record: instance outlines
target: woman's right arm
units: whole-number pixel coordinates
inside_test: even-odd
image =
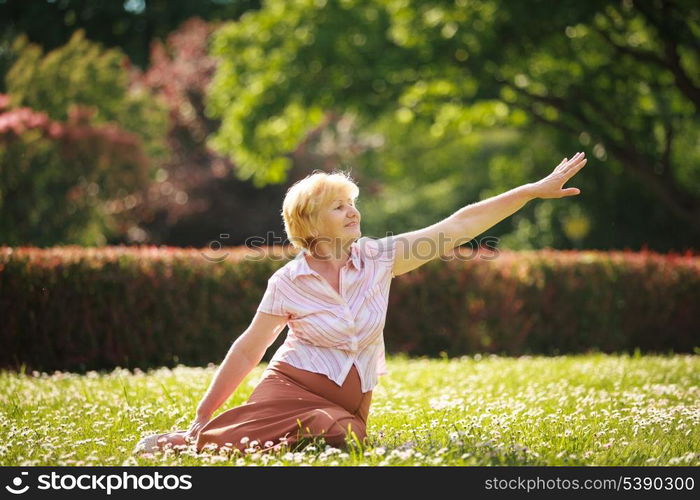
[[[222,363],[219,367],[209,388],[197,407],[197,417],[209,418],[230,396],[244,379],[260,362],[269,346],[274,342],[286,325],[288,319],[284,316],[275,315],[257,311],[250,326],[243,333],[232,345]]]

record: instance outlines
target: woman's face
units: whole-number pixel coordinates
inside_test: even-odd
[[[327,244],[333,247],[334,243],[339,243],[343,245],[356,239],[361,236],[360,223],[361,219],[361,215],[355,206],[355,202],[352,198],[339,196],[331,201],[333,202],[319,213],[319,236],[324,246]]]

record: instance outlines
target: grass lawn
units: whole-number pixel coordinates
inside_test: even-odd
[[[388,375],[382,377],[374,391],[368,424],[369,448],[350,447],[346,452],[316,442],[297,453],[251,454],[244,458],[207,452],[197,455],[191,447],[138,457],[131,456],[132,449],[143,434],[188,428],[197,404],[215,373],[215,365],[204,368],[180,367],[143,372],[118,369],[111,372],[80,375],[68,373],[41,374],[31,377],[0,371],[0,466],[66,465],[241,465],[245,464],[344,465],[700,465],[700,355],[640,356],[594,354],[573,356],[512,358],[492,356],[478,356],[434,360],[387,356]],[[262,363],[246,379],[218,413],[246,401],[266,366]]]

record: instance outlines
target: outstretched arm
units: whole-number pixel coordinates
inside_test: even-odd
[[[536,182],[523,185],[498,195],[462,208],[442,221],[422,229],[378,240],[381,247],[386,247],[392,239],[396,244],[392,271],[395,276],[401,275],[414,269],[437,257],[447,254],[453,248],[469,241],[520,209],[529,201],[536,198],[548,199],[578,195],[581,191],[577,188],[563,188],[563,184],[576,174],[586,163],[583,153],[577,153],[571,160],[565,159],[546,177]]]

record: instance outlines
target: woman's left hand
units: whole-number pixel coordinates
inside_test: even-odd
[[[186,442],[196,441],[202,428],[211,420],[211,415],[207,414],[203,414],[198,412],[196,418],[192,422],[188,430],[184,433],[184,437]]]
[[[571,178],[586,164],[585,153],[580,152],[576,154],[571,160],[564,159],[554,170],[551,174],[537,182],[530,184],[532,195],[538,198],[548,199],[549,198],[559,198],[581,194],[579,188],[562,188],[563,185]]]

